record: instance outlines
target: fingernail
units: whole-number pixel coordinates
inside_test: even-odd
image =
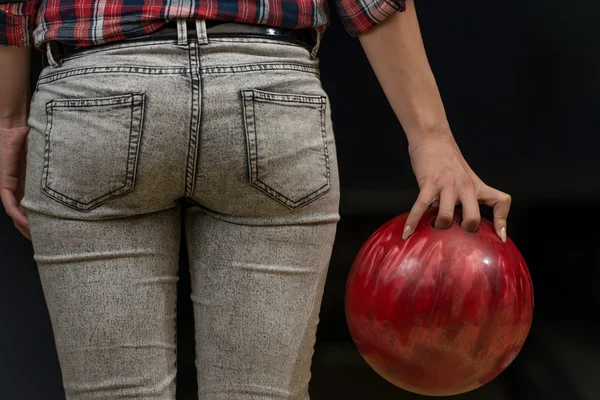
[[[506,233],[506,228],[504,227],[502,227],[500,233],[501,240],[502,240],[505,244],[507,240]]]
[[[403,240],[406,240],[409,236],[411,232],[411,227],[407,225],[408,226],[405,226],[402,237]]]

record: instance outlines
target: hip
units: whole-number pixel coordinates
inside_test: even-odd
[[[336,219],[339,197],[337,162],[329,99],[321,84],[318,60],[305,47],[272,39],[224,37],[211,39],[202,44],[193,41],[183,44],[174,41],[130,42],[100,46],[65,59],[59,67],[46,67],[39,78],[30,108],[30,141],[26,206],[41,209],[42,200],[33,198],[39,184],[52,211],[66,217],[98,217],[121,212],[146,212],[167,207],[177,198],[188,197],[218,213],[251,223],[267,219],[272,223],[294,220],[308,222]]]

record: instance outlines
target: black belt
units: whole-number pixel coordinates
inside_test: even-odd
[[[207,37],[249,37],[275,39],[288,41],[305,47],[311,50],[316,44],[315,32],[312,28],[298,29],[289,29],[260,25],[236,23],[224,21],[206,20]],[[82,52],[87,49],[103,47],[115,43],[146,41],[169,40],[176,40],[178,37],[177,22],[171,22],[158,30],[146,35],[117,42],[111,42],[106,44],[91,46],[74,46],[57,42],[52,42],[53,56],[58,61],[74,54]],[[195,22],[192,20],[187,23],[187,32],[188,38],[196,38],[197,34],[196,29]],[[44,64],[48,65],[46,59]]]

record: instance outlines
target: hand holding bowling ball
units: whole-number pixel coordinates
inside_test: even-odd
[[[361,248],[353,264],[347,282],[345,304],[347,321],[351,335],[361,355],[376,372],[396,386],[415,393],[436,396],[454,395],[476,389],[498,376],[518,355],[528,335],[532,321],[534,301],[532,281],[524,259],[509,237],[505,244],[498,236],[491,222],[483,218],[477,232],[469,232],[460,227],[462,213],[455,212],[452,226],[443,230],[432,227],[438,212],[434,209],[428,209],[411,236],[403,241],[402,236],[408,213],[396,217],[379,228]]]
[[[508,194],[487,185],[479,178],[466,162],[457,144],[449,130],[444,134],[442,129],[434,138],[420,137],[409,141],[409,154],[414,174],[420,189],[419,195],[406,219],[403,234],[405,238],[411,235],[429,206],[435,203],[439,208],[434,225],[438,229],[446,229],[452,224],[455,205],[461,203],[463,215],[460,224],[466,231],[475,231],[481,220],[479,203],[493,208],[495,233],[506,242],[507,230],[507,219],[511,204],[511,198]]]

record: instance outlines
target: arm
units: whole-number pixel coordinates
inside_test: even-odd
[[[29,103],[29,89],[30,47],[12,47],[0,46],[0,100],[0,196],[6,212],[13,220],[15,226],[23,235],[31,240],[28,221],[23,208],[19,205],[24,193],[27,141],[28,129],[27,122]]]
[[[506,242],[506,221],[511,201],[510,196],[484,184],[466,163],[453,137],[436,83],[425,53],[413,0],[406,0],[404,12],[395,14],[373,28],[358,36],[362,46],[391,106],[402,125],[408,140],[411,161],[420,189],[420,194],[406,222],[404,238],[409,236],[428,207],[435,202],[439,202],[439,210],[435,226],[441,229],[449,227],[452,222],[455,205],[461,202],[463,213],[462,227],[470,231],[476,231],[480,221],[479,203],[494,207],[494,221],[496,232],[502,240]]]
[[[362,46],[391,106],[399,119],[407,136],[410,148],[414,148],[424,141],[434,139],[449,140],[452,135],[435,79],[428,62],[421,36],[413,0],[407,0],[405,12],[395,14],[382,23],[365,33],[358,36]]]
[[[28,221],[24,210],[20,203],[24,195],[26,164],[27,140],[29,129],[27,123],[29,108],[30,89],[29,87],[31,46],[33,42],[33,29],[37,15],[39,0],[0,0],[0,78],[0,136],[0,197],[6,212],[13,220],[15,226],[24,236],[31,240]]]
[[[22,126],[26,126],[28,113],[30,90],[29,86],[30,76],[30,61],[31,49],[29,46],[25,47],[12,47],[0,46],[0,77],[0,93],[3,93],[0,97],[0,127],[7,128]]]

